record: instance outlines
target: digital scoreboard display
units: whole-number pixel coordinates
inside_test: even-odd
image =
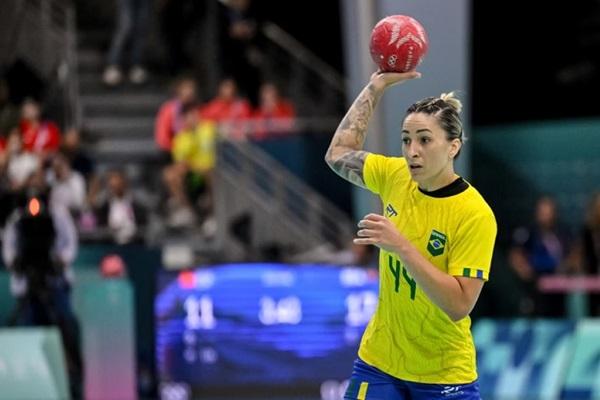
[[[155,301],[157,364],[162,399],[176,400],[197,397],[205,394],[244,397],[277,395],[304,396],[311,399],[340,399],[350,376],[362,334],[377,305],[378,278],[376,269],[323,265],[254,264],[222,264],[175,272],[161,272],[158,279],[158,291]]]

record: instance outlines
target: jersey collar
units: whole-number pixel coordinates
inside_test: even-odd
[[[428,191],[418,188],[420,192],[428,196],[436,198],[443,198],[453,196],[461,193],[468,189],[469,185],[462,177],[459,177],[451,183],[439,189],[432,191]]]

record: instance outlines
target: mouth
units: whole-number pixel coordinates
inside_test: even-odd
[[[420,165],[409,165],[410,171],[413,172],[421,171],[423,167]]]

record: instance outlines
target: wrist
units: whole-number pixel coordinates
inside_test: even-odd
[[[385,82],[382,82],[378,80],[372,80],[368,83],[367,87],[371,89],[372,91],[377,92],[382,92],[385,90],[386,86]]]
[[[399,255],[402,259],[403,258],[409,253],[412,246],[408,240],[403,236],[399,235],[394,245],[394,249],[395,253]]]

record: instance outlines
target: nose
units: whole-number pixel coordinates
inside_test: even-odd
[[[407,157],[412,159],[414,158],[418,158],[420,155],[420,149],[418,145],[418,144],[413,141],[412,140],[409,144],[405,145],[405,149],[406,155]]]

